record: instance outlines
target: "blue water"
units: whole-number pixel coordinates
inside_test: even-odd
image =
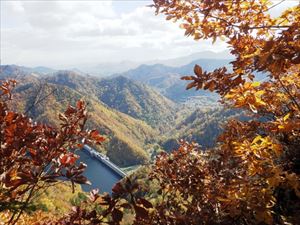
[[[78,161],[85,163],[87,166],[84,173],[82,174],[93,184],[89,185],[82,185],[82,189],[85,191],[90,191],[94,189],[98,188],[100,193],[106,192],[111,193],[111,190],[115,183],[117,183],[122,177],[116,173],[111,169],[102,163],[98,160],[90,156],[90,154],[84,151],[80,150],[76,152],[80,157]]]

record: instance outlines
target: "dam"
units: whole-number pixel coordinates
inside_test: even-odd
[[[97,188],[101,193],[106,192],[111,193],[111,190],[115,183],[116,183],[120,180],[126,176],[126,175],[120,168],[110,161],[108,157],[98,152],[89,146],[85,144],[81,151],[76,152],[80,157],[78,161],[85,163],[87,166],[83,174],[92,184],[90,185],[82,185],[82,189],[85,191],[90,191]]]

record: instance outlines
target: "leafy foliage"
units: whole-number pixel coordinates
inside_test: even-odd
[[[299,179],[298,175],[299,159],[299,132],[300,127],[298,122],[300,114],[299,100],[300,95],[299,74],[300,70],[299,63],[299,32],[300,10],[299,6],[287,10],[277,18],[272,18],[268,13],[270,2],[266,1],[154,1],[157,11],[168,15],[167,19],[181,19],[185,21],[181,28],[186,29],[186,35],[193,35],[195,39],[204,38],[225,38],[236,58],[232,63],[234,71],[230,72],[224,67],[211,72],[204,71],[197,64],[194,69],[195,76],[187,76],[182,79],[193,81],[186,88],[207,89],[218,92],[223,98],[223,102],[232,107],[247,110],[255,115],[257,119],[248,122],[234,121],[229,122],[225,131],[219,138],[219,144],[216,149],[207,152],[206,166],[202,164],[201,171],[204,175],[202,182],[198,187],[207,192],[201,199],[209,197],[208,201],[213,207],[209,214],[210,218],[205,217],[205,202],[198,209],[198,216],[193,218],[205,218],[204,221],[227,222],[242,224],[263,222],[269,224],[275,223],[296,222],[299,209]],[[162,183],[167,182],[182,166],[178,165],[181,160],[174,160],[174,170],[167,173],[163,169],[171,168],[173,163],[158,165],[158,176]],[[170,184],[170,189],[195,196],[194,192],[181,189],[183,184],[177,185],[184,175],[175,176],[175,183]],[[255,76],[254,72],[266,72],[271,78],[263,83],[251,82]],[[169,156],[163,158],[162,163],[168,162]],[[195,147],[182,145],[186,148],[195,149]],[[207,176],[204,172],[211,170]],[[175,157],[178,153],[174,153],[171,157]],[[214,183],[214,187],[206,186]],[[218,187],[218,192],[213,188]],[[197,181],[201,181],[200,175]]]
[[[232,1],[216,0],[205,0],[201,1],[191,0],[182,1],[172,0],[153,0],[157,12],[166,14],[168,19],[185,21],[180,26],[186,30],[186,35],[192,35],[196,40],[210,38],[214,41],[218,38],[226,40],[236,58],[232,63],[233,70],[229,71],[225,68],[220,68],[210,72],[205,71],[198,64],[194,68],[195,76],[184,76],[184,80],[192,81],[186,88],[206,89],[219,93],[225,106],[246,111],[250,114],[252,119],[246,121],[232,120],[228,122],[215,147],[202,152],[198,144],[182,141],[178,150],[170,154],[162,153],[156,157],[156,161],[149,174],[147,182],[152,182],[145,187],[135,180],[128,178],[114,186],[112,195],[98,195],[97,191],[91,192],[89,200],[85,200],[69,214],[52,223],[59,224],[121,224],[124,214],[133,215],[132,224],[286,224],[299,224],[300,200],[299,163],[300,127],[300,54],[300,5],[286,10],[278,18],[272,18],[269,13],[270,8],[275,7],[267,0],[236,0]],[[268,73],[269,79],[262,82],[254,82],[255,72],[262,72]],[[4,92],[9,93],[5,85]],[[150,196],[156,196],[155,202]],[[65,166],[70,162],[65,159]],[[11,179],[16,179],[13,173]],[[8,134],[8,140],[12,139]]]
[[[73,185],[77,183],[81,184],[89,182],[82,174],[86,166],[82,163],[78,165],[75,164],[78,158],[73,150],[82,146],[82,139],[87,143],[92,143],[100,144],[104,140],[96,130],[85,130],[84,127],[86,120],[86,104],[82,101],[78,101],[75,107],[69,106],[64,113],[59,115],[60,123],[60,127],[56,129],[46,125],[34,123],[26,116],[9,110],[7,103],[11,97],[11,91],[17,82],[13,80],[1,83],[0,90],[0,95],[1,99],[0,106],[0,124],[1,128],[0,139],[0,152],[1,178],[0,211],[13,210],[14,212],[8,222],[13,224],[18,220],[22,213],[28,206],[33,196],[38,190],[43,189],[63,178],[71,181]]]
[[[102,134],[106,136],[107,141],[100,146],[93,146],[100,151],[110,156],[110,159],[119,165],[124,166],[139,164],[144,163],[148,160],[148,157],[145,145],[154,141],[157,136],[157,132],[144,122],[131,117],[106,106],[95,98],[89,97],[65,86],[49,83],[43,83],[42,90],[39,82],[34,82],[30,79],[29,81],[19,83],[14,92],[14,99],[11,103],[13,109],[17,111],[24,112],[33,119],[39,122],[50,124],[53,126],[59,126],[60,122],[57,116],[59,112],[63,112],[69,103],[74,104],[80,99],[84,99],[87,104],[87,109],[89,112],[89,118],[86,123],[86,128],[97,128]],[[120,159],[119,153],[125,154]],[[73,80],[74,84],[77,84],[76,80]]]
[[[158,156],[151,173],[151,180],[160,186],[156,190],[159,195],[155,204],[142,214],[142,218],[136,216],[134,224],[297,224],[299,220],[299,146],[300,128],[299,124],[300,110],[299,104],[300,94],[299,72],[300,20],[299,6],[287,10],[277,18],[273,18],[269,15],[270,1],[195,1],[155,0],[154,5],[159,13],[165,13],[168,19],[185,21],[181,26],[186,30],[186,35],[192,35],[195,39],[218,38],[226,40],[236,58],[232,63],[232,72],[223,67],[207,73],[197,64],[194,69],[195,76],[186,76],[182,79],[192,81],[186,88],[206,89],[219,93],[224,104],[229,107],[248,111],[253,119],[246,121],[230,120],[227,125],[216,146],[204,152],[199,149],[198,145],[182,142],[178,150],[170,154],[162,153]],[[271,78],[261,83],[253,81],[256,72],[264,71]],[[141,211],[135,210],[135,215],[141,215]],[[116,189],[122,195],[124,189]]]

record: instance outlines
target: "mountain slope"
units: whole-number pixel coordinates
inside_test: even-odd
[[[154,90],[146,86],[132,81],[124,77],[121,76],[110,79],[100,80],[98,87],[99,87],[98,98],[109,106],[118,110],[131,116],[145,121],[149,124],[155,127],[162,126],[167,123],[173,120],[174,110],[175,104],[171,101],[160,94]]]
[[[33,68],[15,65],[0,65],[0,79],[2,79],[7,77],[14,78],[18,77],[18,78],[30,75],[34,76],[38,76],[41,77],[46,74],[56,72],[53,69],[45,67],[35,67]]]
[[[237,112],[233,110],[227,110],[223,108],[219,107],[216,107],[208,109],[198,109],[190,114],[179,119],[174,127],[170,132],[166,134],[166,138],[162,140],[161,145],[166,151],[170,151],[178,147],[178,140],[183,139],[190,142],[192,141],[200,144],[204,148],[208,148],[214,146],[216,142],[216,138],[220,135],[223,129],[223,125],[230,119],[237,117],[242,118],[247,118],[241,112]]]
[[[180,79],[183,75],[193,74],[193,69],[195,64],[201,65],[203,69],[210,71],[216,68],[228,65],[229,60],[225,59],[200,59],[192,62],[186,65],[178,67],[174,67],[166,66],[161,64],[149,65],[142,65],[135,69],[126,72],[122,74],[124,76],[130,79],[132,79],[148,85],[155,88],[159,91],[164,95],[172,100],[177,102],[184,101],[189,97],[193,96],[206,95],[211,95],[211,93],[204,91],[196,91],[198,92],[190,91],[186,91],[185,88],[187,82]]]
[[[133,69],[121,74],[121,75],[133,80],[141,82],[153,87],[157,88],[158,90],[162,90],[172,85],[179,77],[179,75],[176,67],[172,67],[161,64],[147,65],[144,64],[134,69]]]
[[[100,80],[100,79],[84,74],[84,75],[74,71],[66,70],[60,70],[55,73],[45,77],[46,82],[60,85],[68,87],[77,91],[85,95],[88,95],[92,97],[96,97],[97,95],[97,88],[98,90],[97,84]]]
[[[90,128],[98,129],[100,133],[105,135],[108,139],[99,150],[107,154],[111,159],[114,162],[120,166],[128,166],[147,162],[149,157],[145,146],[155,139],[158,135],[156,131],[154,130],[144,122],[131,117],[108,107],[103,104],[96,99],[84,95],[74,90],[62,85],[56,85],[49,83],[44,84],[41,90],[39,82],[30,82],[28,83],[20,83],[14,92],[15,104],[13,107],[17,110],[23,112],[27,111],[27,115],[35,120],[56,126],[59,124],[58,113],[64,111],[68,104],[75,104],[77,100],[84,99],[88,104],[89,119],[87,125]],[[45,98],[40,103],[38,99],[42,99]],[[34,105],[35,101],[38,104]]]
[[[154,90],[146,86],[123,77],[116,77],[109,79],[100,79],[89,76],[83,76],[77,73],[70,71],[61,71],[51,76],[47,77],[47,82],[66,86],[75,90],[87,96],[96,98],[110,107],[127,114],[135,118],[145,121],[153,127],[162,127],[172,119],[175,104]]]

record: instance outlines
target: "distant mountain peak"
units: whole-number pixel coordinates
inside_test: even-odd
[[[29,75],[38,76],[42,76],[55,72],[56,70],[46,67],[41,66],[35,67],[27,67],[13,64],[11,65],[1,65],[0,68],[0,74],[2,77],[7,76],[13,77],[20,76],[25,76]]]
[[[200,59],[199,58],[185,65],[181,66],[173,67],[161,64],[146,65],[144,64],[134,69],[132,69],[120,75],[125,76],[130,79],[135,80],[148,85],[160,91],[164,95],[174,101],[180,102],[181,101],[185,101],[188,97],[200,95],[207,95],[210,93],[203,91],[194,92],[185,90],[186,82],[179,79],[181,78],[179,77],[190,74],[192,75],[195,64],[198,64],[203,67],[203,69],[209,71],[219,67],[225,66],[229,64],[230,60],[228,59],[214,59],[210,58]]]
[[[128,82],[133,82],[133,81],[126,77],[122,75],[118,75],[118,76],[111,78],[111,80],[115,80],[119,81],[123,82],[121,81]]]

